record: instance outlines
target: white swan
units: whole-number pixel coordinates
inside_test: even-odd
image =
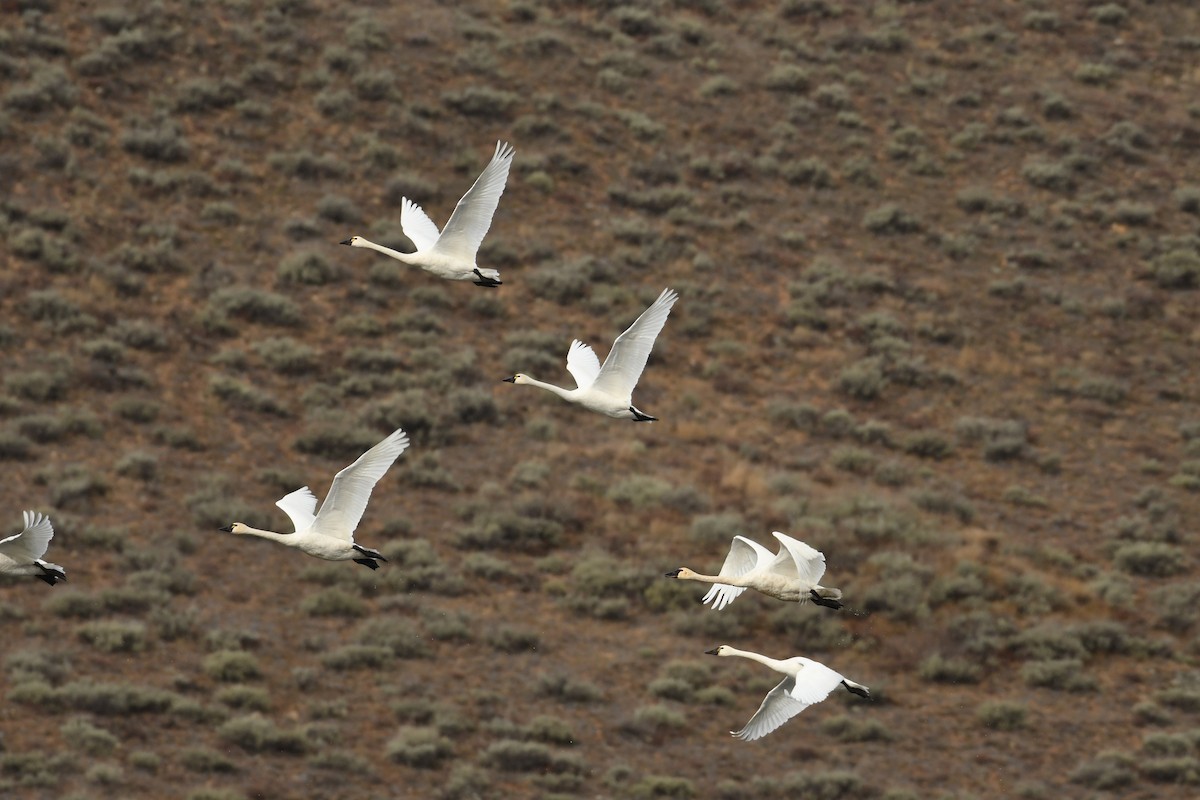
[[[221,528],[223,532],[252,535],[276,541],[316,557],[333,561],[353,560],[374,570],[378,568],[378,561],[388,561],[379,552],[356,544],[353,535],[368,503],[373,488],[409,444],[407,435],[401,428],[368,450],[352,464],[338,472],[319,511],[314,514],[318,500],[306,485],[277,501],[276,505],[286,513],[295,527],[295,532],[289,534],[257,529],[240,522]]]
[[[639,411],[631,402],[632,392],[641,376],[654,343],[679,295],[668,287],[615,341],[603,365],[591,347],[578,340],[573,340],[567,355],[566,366],[578,386],[572,390],[542,382],[520,373],[502,380],[515,384],[539,386],[589,410],[615,418],[646,422],[658,419]]]
[[[820,586],[819,582],[825,571],[825,558],[823,554],[805,543],[779,532],[772,532],[781,545],[778,554],[773,554],[763,546],[740,535],[734,537],[728,554],[718,576],[701,575],[684,566],[664,575],[676,579],[697,581],[714,584],[701,601],[706,604],[711,601],[713,610],[721,610],[749,587],[780,600],[803,603],[808,601],[837,610],[842,608],[841,591],[836,588]]]
[[[753,660],[787,676],[767,694],[757,711],[741,730],[730,733],[737,738],[750,741],[769,734],[809,706],[822,701],[840,684],[852,693],[870,699],[869,688],[850,680],[822,664],[804,657],[795,657],[780,661],[749,651],[740,650],[727,645],[722,645],[705,653],[720,656],[737,656]]]
[[[19,533],[0,540],[0,575],[33,576],[53,586],[57,581],[66,579],[64,567],[41,560],[55,532],[47,516],[33,511],[23,511],[24,529]]]
[[[403,253],[372,242],[360,236],[353,236],[339,244],[372,249],[410,265],[417,266],[439,277],[452,280],[470,280],[480,287],[493,288],[500,286],[499,273],[496,269],[480,269],[475,262],[477,251],[489,228],[506,183],[515,150],[508,143],[498,142],[493,158],[470,189],[459,201],[444,229],[439,232],[437,226],[421,208],[406,197],[402,198],[401,225],[404,233],[417,248],[413,253]]]

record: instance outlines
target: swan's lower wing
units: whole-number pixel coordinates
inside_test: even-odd
[[[740,587],[724,584],[713,584],[702,599],[702,603],[706,605],[712,602],[712,610],[721,610],[739,596],[745,591],[745,587]]]
[[[314,519],[317,503],[317,499],[307,485],[290,493],[276,502],[277,506],[284,511],[292,522],[296,532],[302,531],[310,527]]]
[[[770,570],[790,578],[797,578],[811,585],[816,585],[825,573],[826,563],[824,555],[819,551],[803,542],[776,531],[772,533],[781,545],[779,552],[775,557]]]
[[[736,535],[731,542],[730,549],[718,575],[726,578],[743,576],[760,566],[771,563],[774,557],[772,553],[761,545],[740,535]]]
[[[413,243],[417,251],[425,251],[431,249],[438,241],[440,234],[438,227],[428,216],[419,205],[405,197],[402,199],[401,220],[401,226],[404,233]]]
[[[791,677],[787,677],[767,694],[757,711],[742,729],[731,733],[737,738],[747,741],[755,740],[772,732],[808,707],[812,703],[801,702],[792,696],[794,681]]]
[[[33,511],[23,511],[24,528],[21,532],[0,541],[0,553],[20,562],[37,560],[44,555],[54,534],[53,528],[47,516]]]
[[[588,389],[593,385],[601,369],[599,360],[593,349],[588,345],[576,339],[572,341],[567,355],[566,366],[568,371],[574,379],[578,389]]]
[[[820,663],[805,658],[803,665],[794,679],[794,684],[791,690],[792,697],[797,701],[807,705],[823,701],[844,680],[842,675]]]

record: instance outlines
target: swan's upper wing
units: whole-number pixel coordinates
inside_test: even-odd
[[[760,544],[737,534],[733,540],[728,554],[718,575],[722,577],[731,577],[742,576],[761,564],[769,564],[774,555]],[[746,588],[724,584],[713,584],[702,600],[706,604],[712,601],[714,610],[721,610],[744,592]]]
[[[772,532],[782,545],[771,566],[771,571],[793,577],[798,577],[809,584],[816,585],[824,574],[826,566],[825,558],[823,554],[805,543],[779,532]]]
[[[600,361],[591,347],[576,339],[572,341],[567,357],[567,369],[574,379],[578,388],[585,389],[593,385],[601,369]]]
[[[755,713],[742,730],[730,733],[739,739],[750,741],[760,738],[772,732],[813,703],[796,699],[793,695],[794,679],[788,676],[768,693]]]
[[[515,151],[511,145],[498,141],[496,150],[492,159],[471,188],[460,200],[436,243],[436,251],[447,255],[459,257],[473,262],[477,251],[491,224],[492,219],[505,186]]]
[[[397,429],[385,439],[371,448],[352,464],[338,472],[323,503],[313,522],[311,530],[320,534],[353,541],[353,534],[366,508],[373,488],[400,454],[407,448],[409,443],[407,435],[402,429]]]
[[[295,531],[299,532],[308,528],[314,520],[317,503],[317,499],[307,485],[287,495],[276,502],[277,506],[285,512],[292,521]]]
[[[651,306],[639,316],[629,328],[616,338],[595,382],[593,387],[614,397],[628,399],[641,376],[654,343],[662,329],[672,306],[678,298],[678,294],[669,288],[663,291]]]
[[[419,205],[405,197],[402,199],[401,220],[401,226],[404,233],[413,243],[417,251],[425,251],[430,249],[438,242],[440,234],[436,225],[423,210]]]
[[[793,698],[806,705],[817,703],[825,699],[843,680],[843,676],[835,671],[818,662],[804,658],[799,660],[803,664],[794,680],[794,684],[790,691]]]
[[[0,540],[0,553],[18,561],[39,559],[44,555],[54,534],[54,530],[48,517],[33,511],[23,511],[24,529],[19,533]]]

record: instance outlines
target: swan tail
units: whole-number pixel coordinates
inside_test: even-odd
[[[61,566],[39,560],[34,563],[43,571],[39,574],[34,576],[52,586],[60,580],[66,581],[65,571]]]
[[[379,551],[364,547],[358,544],[351,544],[353,549],[367,557],[367,560],[375,560],[385,562],[389,562]]]
[[[817,586],[810,590],[810,599],[814,604],[830,608],[836,610],[843,608],[843,603],[839,602],[843,592],[836,588]]]
[[[632,419],[636,422],[648,422],[657,421],[658,418],[648,415],[631,405],[629,410],[633,416]]]
[[[492,269],[483,270],[476,268],[472,271],[478,280],[473,281],[475,285],[487,288],[495,288],[502,285],[502,281],[499,280],[499,271]]]

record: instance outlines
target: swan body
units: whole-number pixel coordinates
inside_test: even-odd
[[[459,201],[444,229],[440,231],[421,207],[406,197],[402,198],[401,228],[417,249],[411,253],[404,253],[372,242],[360,236],[353,236],[339,243],[346,246],[369,248],[407,264],[419,267],[441,278],[452,280],[469,280],[482,287],[493,288],[502,285],[497,269],[480,269],[476,263],[476,253],[489,228],[505,186],[515,151],[510,144],[498,142],[492,159],[473,185]]]
[[[259,529],[237,522],[220,529],[225,532],[269,539],[297,549],[309,555],[331,561],[352,560],[373,570],[378,568],[378,561],[388,561],[379,552],[356,544],[353,535],[368,503],[373,488],[409,444],[407,435],[402,429],[398,429],[371,448],[350,465],[337,473],[320,510],[316,511],[317,499],[307,485],[289,494],[275,503],[290,517],[295,529],[294,533],[281,533]]]
[[[42,560],[45,553],[54,534],[52,524],[47,516],[33,511],[23,511],[24,528],[21,532],[0,540],[0,575],[31,576],[39,579],[53,586],[57,581],[66,579],[64,567]]]
[[[787,676],[768,693],[756,712],[740,731],[730,731],[734,737],[747,741],[758,739],[772,732],[809,706],[822,701],[840,685],[855,694],[870,699],[868,687],[850,680],[819,662],[799,656],[781,660],[773,659],[754,652],[740,650],[724,644],[705,653],[724,657],[737,656],[756,661]]]
[[[645,367],[648,357],[679,294],[668,288],[615,340],[603,366],[591,347],[578,340],[573,340],[567,355],[566,367],[578,386],[574,389],[567,389],[537,380],[522,373],[503,380],[515,384],[537,386],[591,411],[615,418],[646,422],[657,420],[632,405],[632,393]]]
[[[825,571],[825,558],[823,554],[805,543],[779,532],[772,532],[781,545],[778,553],[774,554],[761,545],[740,535],[735,536],[718,576],[702,575],[684,566],[666,574],[667,577],[713,584],[701,601],[706,604],[712,602],[712,609],[721,610],[747,589],[753,589],[783,601],[803,603],[810,602],[837,610],[842,607],[840,589],[821,586],[819,582]]]

